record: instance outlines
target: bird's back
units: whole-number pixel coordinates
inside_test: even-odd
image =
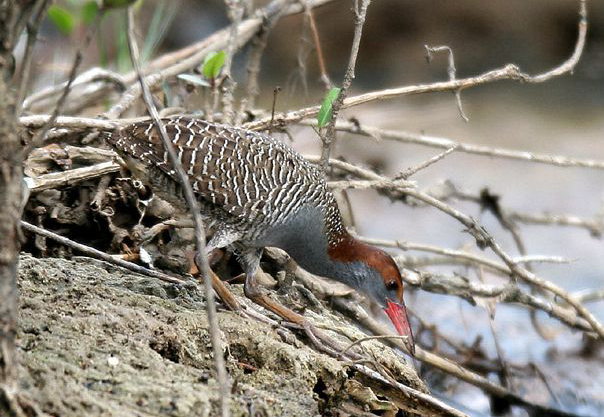
[[[210,222],[223,223],[245,233],[247,240],[252,240],[273,226],[287,223],[304,205],[316,208],[324,213],[327,227],[340,227],[339,214],[332,194],[328,191],[321,172],[294,150],[280,141],[254,131],[183,117],[163,119],[170,139],[202,207],[202,212]],[[157,129],[150,120],[126,126],[109,135],[107,139],[121,154],[134,158],[149,168],[149,179],[155,192],[159,191],[161,197],[174,201],[174,194],[178,194],[178,179],[165,151]]]

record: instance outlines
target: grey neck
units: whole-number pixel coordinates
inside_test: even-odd
[[[286,251],[297,263],[301,267],[312,274],[336,280],[357,289],[365,290],[364,285],[364,279],[366,266],[360,262],[353,262],[345,263],[332,260],[328,253],[328,241],[326,233],[324,213],[319,208],[305,206],[289,219],[286,225],[278,225],[271,228],[253,245],[258,246],[271,246],[278,247]]]

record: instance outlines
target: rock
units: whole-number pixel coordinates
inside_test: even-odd
[[[179,416],[218,415],[218,387],[214,377],[212,355],[203,295],[193,286],[183,286],[177,290],[170,284],[128,272],[101,262],[81,257],[74,260],[56,259],[38,259],[23,253],[19,262],[20,312],[20,329],[18,337],[21,382],[24,393],[35,401],[43,412],[53,415],[78,416],[113,415],[117,416],[156,415]],[[333,415],[342,404],[350,409],[388,410],[397,408],[373,388],[364,388],[347,364],[320,353],[303,343],[289,343],[272,326],[219,309],[218,319],[226,343],[225,358],[233,388],[232,415],[259,415],[300,416]],[[416,388],[426,391],[422,381],[415,379]]]

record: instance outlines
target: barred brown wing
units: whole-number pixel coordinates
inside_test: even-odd
[[[253,131],[183,117],[163,119],[169,137],[197,196],[202,204],[226,212],[234,220],[260,224],[283,221],[305,203],[321,206],[330,201],[322,175],[315,167],[286,145],[277,140]],[[110,140],[117,148],[148,165],[157,167],[174,181],[178,180],[156,128],[152,122],[140,122],[121,128]]]

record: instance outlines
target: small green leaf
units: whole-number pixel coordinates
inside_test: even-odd
[[[207,55],[207,56],[202,67],[202,73],[206,79],[216,79],[220,73],[225,61],[226,55],[224,51],[219,51],[217,52],[213,52]]]
[[[73,30],[75,26],[75,19],[73,15],[67,10],[59,6],[51,5],[48,11],[48,15],[50,19],[53,23],[57,29],[65,35],[70,35]]]
[[[81,14],[82,20],[85,25],[90,25],[95,19],[99,10],[96,1],[92,0],[85,3],[81,10]]]
[[[336,100],[342,88],[334,87],[327,93],[324,99],[318,114],[318,127],[321,128],[325,126],[332,118],[333,106],[334,101]]]
[[[191,74],[180,74],[176,77],[190,84],[206,87],[210,86],[210,85],[206,80],[201,77],[197,75]]]

